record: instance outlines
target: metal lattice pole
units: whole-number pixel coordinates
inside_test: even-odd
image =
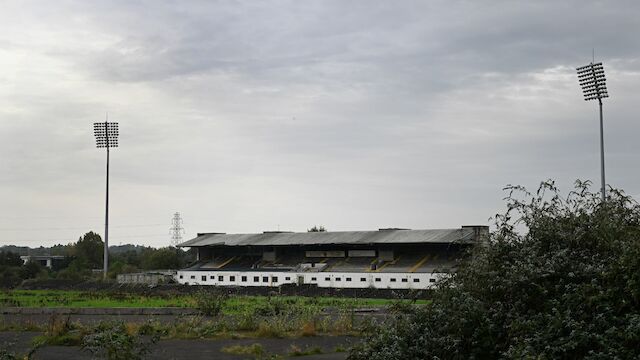
[[[182,242],[182,234],[184,233],[184,229],[182,226],[183,222],[179,212],[175,212],[172,221],[172,227],[170,228],[171,236],[171,245],[175,247]]]
[[[585,101],[588,101],[597,99],[599,104],[600,136],[601,174],[601,190],[602,202],[606,201],[605,161],[604,153],[603,118],[603,104],[602,99],[609,97],[606,86],[606,80],[602,63],[593,63],[593,62],[588,65],[577,68],[578,78],[583,91]]]
[[[109,149],[112,147],[118,147],[118,138],[119,134],[118,127],[118,123],[105,121],[100,123],[94,123],[94,133],[96,140],[96,148],[106,148],[107,153],[106,172],[106,190],[105,213],[105,234],[103,260],[103,278],[106,279],[108,270],[108,234],[109,212],[109,157],[110,153]]]

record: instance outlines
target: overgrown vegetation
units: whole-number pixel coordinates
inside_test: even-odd
[[[247,312],[261,316],[277,315],[286,310],[298,312],[312,311],[316,312],[323,309],[348,309],[360,307],[380,307],[395,304],[392,306],[404,306],[397,303],[407,303],[411,300],[370,299],[334,298],[319,298],[295,296],[280,296],[276,297],[254,296],[237,296],[229,297],[213,288],[201,290],[195,294],[177,294],[171,293],[141,294],[113,291],[94,291],[48,290],[14,290],[0,291],[0,307],[51,307],[80,308],[165,307],[199,308],[204,311],[206,307],[211,307],[211,311],[217,314],[237,315]],[[418,300],[417,304],[427,304],[427,300]]]
[[[141,336],[129,328],[122,322],[107,322],[98,325],[94,332],[83,337],[81,346],[83,350],[90,352],[95,356],[110,360],[139,360],[145,358],[151,351],[151,346],[157,342],[159,336],[155,335],[151,336]]]
[[[219,315],[222,311],[224,305],[228,297],[226,294],[218,292],[214,293],[208,292],[206,290],[200,289],[194,296],[195,303],[195,307],[204,315],[209,316],[215,316]]]
[[[477,247],[456,274],[441,282],[430,305],[416,309],[412,314],[401,315],[397,321],[378,328],[370,334],[367,341],[352,351],[350,360],[437,359],[628,359],[640,357],[640,242],[640,206],[621,191],[611,189],[606,202],[601,202],[599,194],[590,192],[588,182],[577,182],[575,191],[562,198],[552,181],[542,183],[536,194],[531,194],[521,187],[508,186],[507,212],[496,216],[496,229],[487,245]]]
[[[52,315],[49,320],[43,335],[35,339],[34,344],[58,345],[67,346],[76,346],[81,344],[82,338],[85,335],[86,329],[76,324],[71,323],[69,316]]]
[[[234,318],[209,319],[201,316],[183,316],[170,323],[165,322],[152,318],[144,322],[129,322],[113,321],[87,324],[69,321],[69,316],[52,316],[46,325],[31,330],[44,332],[44,334],[33,339],[32,347],[28,354],[24,355],[9,351],[6,346],[0,346],[0,360],[9,359],[28,359],[40,347],[49,345],[80,346],[95,357],[107,359],[142,359],[149,356],[155,343],[161,339],[212,339],[217,338],[238,339],[258,339],[271,336],[271,331],[280,332],[285,336],[295,338],[299,337],[300,328],[308,319],[288,317],[288,322],[279,321],[275,326],[273,321],[277,319],[272,317],[259,319],[256,326],[266,330],[266,334],[259,331],[242,331],[234,327],[236,323]],[[257,340],[253,343],[228,346],[221,349],[225,353],[250,356],[255,359],[272,360],[323,353],[322,348],[315,346],[298,346],[294,343],[281,354],[270,354]],[[312,320],[324,323],[323,329],[328,332],[316,335],[345,335],[340,328],[332,328],[332,317]],[[341,345],[335,348],[336,353],[346,351],[345,345]],[[358,325],[354,324],[352,330],[359,331]],[[278,330],[268,329],[273,326]],[[350,331],[349,335],[356,334]]]
[[[0,292],[0,306],[5,307],[58,307],[75,308],[98,307],[108,308],[111,307],[192,307],[195,305],[193,299],[190,295],[143,295],[130,293],[116,292],[101,292],[95,291],[91,292],[79,291],[55,290],[11,290]]]
[[[276,338],[333,335],[359,335],[373,326],[372,321],[369,317],[359,318],[355,316],[354,307],[344,307],[336,312],[325,313],[321,307],[305,307],[303,301],[287,303],[286,299],[272,298],[263,300],[263,306],[247,307],[240,313],[221,314],[217,316],[191,315],[178,316],[172,323],[161,322],[153,317],[144,322],[132,322],[124,324],[128,333],[143,336],[156,336],[166,339],[172,338],[187,339],[218,338]],[[46,324],[27,321],[20,323],[0,321],[0,331],[36,331],[45,333],[36,340],[47,345],[66,345],[75,346],[80,344],[85,336],[96,331],[95,326],[69,321],[69,315],[52,315]],[[277,307],[278,312],[264,310]],[[285,304],[275,305],[269,303],[278,301]]]

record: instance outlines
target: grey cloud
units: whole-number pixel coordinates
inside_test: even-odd
[[[106,111],[121,124],[121,147],[112,153],[113,215],[115,223],[162,223],[176,210],[184,212],[190,231],[259,231],[278,226],[300,231],[319,220],[331,230],[368,229],[384,226],[441,227],[483,222],[500,209],[501,187],[509,182],[533,186],[543,178],[557,178],[565,189],[576,178],[598,178],[596,104],[582,101],[573,68],[589,61],[592,47],[605,63],[612,97],[605,102],[609,181],[635,194],[640,173],[631,165],[638,153],[634,116],[640,59],[636,15],[639,6],[633,2],[586,2],[352,1],[116,2],[64,2],[55,7],[37,3],[8,2],[0,18],[7,30],[0,38],[0,147],[2,197],[24,226],[38,226],[31,216],[61,214],[97,231],[102,213],[104,153],[92,147],[91,122],[102,120]],[[152,238],[148,229],[116,234],[126,241],[160,245],[166,243],[166,227],[159,226]],[[0,243],[27,241],[31,233],[0,233]],[[61,232],[41,239],[76,238],[81,234]],[[7,219],[9,210],[3,210],[0,219]]]

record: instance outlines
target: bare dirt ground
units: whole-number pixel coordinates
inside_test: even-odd
[[[253,355],[241,355],[229,354],[222,352],[222,348],[235,345],[248,346],[256,343],[261,344],[266,354],[278,354],[286,357],[294,346],[302,350],[318,347],[322,350],[322,354],[302,356],[296,356],[295,358],[310,360],[343,360],[347,358],[347,352],[336,352],[337,348],[348,348],[359,341],[358,338],[343,336],[317,336],[292,339],[288,338],[278,339],[213,339],[191,340],[162,340],[153,346],[149,359],[168,360],[177,359],[201,360],[219,359],[223,360],[244,359],[254,359]],[[91,355],[78,347],[64,346],[47,346],[37,350],[32,358],[39,360],[61,360],[92,359]],[[5,348],[18,353],[26,353],[31,345],[31,340],[40,333],[34,332],[0,332],[0,349]]]

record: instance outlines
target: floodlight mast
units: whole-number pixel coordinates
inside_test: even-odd
[[[105,213],[105,233],[103,259],[103,278],[106,279],[108,270],[108,234],[109,212],[109,147],[118,147],[118,123],[105,121],[101,123],[94,123],[94,134],[96,138],[96,148],[106,148],[107,155],[106,170],[106,190]]]
[[[603,65],[601,62],[597,63],[592,62],[588,65],[577,68],[578,79],[583,91],[585,101],[598,99],[599,108],[600,130],[601,176],[601,190],[602,202],[606,201],[605,163],[604,152],[603,119],[603,104],[602,99],[609,97],[606,86],[606,79],[604,73]]]

